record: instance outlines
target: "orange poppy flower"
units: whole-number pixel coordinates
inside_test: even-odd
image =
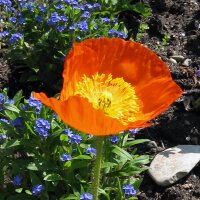
[[[164,111],[182,94],[182,90],[172,79],[167,65],[154,53],[142,45],[138,43],[115,38],[109,39],[105,37],[100,39],[89,39],[79,43],[75,43],[71,51],[65,61],[63,75],[64,80],[62,89],[59,100],[52,97],[48,98],[44,93],[34,93],[34,97],[39,100],[44,104],[54,110],[61,119],[69,125],[83,132],[99,136],[112,135],[128,129],[150,126],[147,122],[157,116]]]

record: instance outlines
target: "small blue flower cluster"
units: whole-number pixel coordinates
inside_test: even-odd
[[[72,160],[71,154],[70,156],[68,153],[64,153],[61,157],[61,160],[65,162],[66,161],[68,161]]]
[[[5,104],[14,104],[14,100],[12,99],[6,99]]]
[[[34,13],[34,9],[36,6],[36,4],[32,2],[27,2],[23,4],[22,3],[22,7]]]
[[[96,149],[92,147],[88,147],[86,150],[86,154],[88,155],[92,154],[92,155],[96,156]]]
[[[89,193],[83,193],[82,195],[81,193],[80,200],[93,200],[93,195]]]
[[[117,144],[119,139],[118,140],[118,136],[110,136],[110,142],[113,144]]]
[[[9,34],[9,32],[8,31],[4,31],[0,33],[0,37],[4,38],[8,36]]]
[[[7,119],[1,118],[0,121],[4,122],[4,123],[9,125],[10,123]]]
[[[37,196],[45,189],[43,185],[42,184],[38,184],[32,187],[32,195]]]
[[[128,184],[129,185],[124,185],[123,188],[125,196],[132,196],[136,195],[136,191],[132,185]]]
[[[111,23],[110,22],[110,19],[106,17],[102,17],[101,19],[102,23],[107,24]]]
[[[4,6],[11,7],[12,3],[10,0],[0,0],[0,6]]]
[[[199,77],[200,77],[200,69],[196,71],[196,76]]]
[[[80,143],[82,139],[82,137],[81,136],[77,134],[73,134],[73,133],[70,129],[66,129],[65,131],[64,129],[64,134],[65,134],[68,136],[68,140],[70,144],[78,144],[76,145],[80,144]]]
[[[16,128],[17,131],[22,131],[24,129],[23,118],[24,117],[18,117],[12,121],[11,124],[12,126]]]
[[[15,23],[17,22],[17,18],[15,17],[10,17],[9,20],[10,18],[10,22]]]
[[[0,95],[0,110],[1,112],[4,101],[4,96],[1,92]]]
[[[23,36],[21,33],[15,33],[13,34],[12,34],[9,40],[9,43],[12,45],[21,40],[22,40]]]
[[[108,31],[108,35],[111,37],[117,37],[125,39],[126,38],[126,34],[122,32],[115,30],[112,29]]]
[[[55,26],[58,22],[62,21],[65,22],[69,19],[68,18],[67,16],[60,15],[56,12],[55,12],[53,13],[52,13],[50,17],[47,21],[47,24],[50,26]]]
[[[34,128],[35,132],[37,132],[41,137],[45,139],[46,138],[49,136],[48,132],[50,129],[50,123],[48,121],[41,118],[39,118],[36,120],[36,124]]]
[[[36,110],[36,114],[40,114],[41,109],[42,107],[42,103],[38,100],[37,100],[32,97],[31,97],[27,100],[27,104],[28,103],[30,107],[34,107]]]
[[[21,17],[18,19],[19,24],[21,24],[21,25],[25,23],[26,22],[25,18]]]
[[[44,11],[45,13],[47,9],[44,5],[40,5],[39,8],[40,11],[44,13]]]
[[[134,135],[138,133],[138,129],[129,129],[129,132]]]
[[[61,2],[63,2],[71,6],[75,6],[78,5],[78,1],[76,0],[61,0]]]
[[[22,182],[21,184],[22,178],[20,175],[16,175],[13,179],[12,181],[13,185],[17,187],[21,186]]]

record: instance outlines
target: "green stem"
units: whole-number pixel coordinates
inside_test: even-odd
[[[101,174],[101,167],[103,155],[103,143],[104,137],[97,137],[96,140],[96,149],[97,153],[94,167],[92,185],[93,200],[98,200],[98,191],[100,182]]]

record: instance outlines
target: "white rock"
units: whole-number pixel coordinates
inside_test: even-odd
[[[178,145],[178,146],[171,148],[167,149],[164,151],[156,155],[151,164],[149,169],[149,173],[152,178],[158,185],[165,186],[171,185],[188,174],[195,166],[200,160],[200,145]]]
[[[171,58],[170,57],[169,61],[174,64],[177,64],[177,61],[175,59]]]
[[[175,59],[177,62],[180,62],[184,60],[184,57],[181,55],[173,55],[175,56],[171,56],[171,58]]]
[[[191,62],[191,59],[185,59],[183,63],[181,64],[184,66],[189,66]]]

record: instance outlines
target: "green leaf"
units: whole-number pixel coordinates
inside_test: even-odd
[[[148,18],[151,14],[151,9],[143,4],[144,3],[137,2],[134,6],[133,10],[137,12],[142,14],[145,18]]]
[[[41,161],[42,160],[37,160],[39,161],[32,162],[27,165],[27,169],[35,171],[42,171],[51,170],[55,170],[53,171],[57,170],[57,167],[54,165],[52,165],[52,162],[48,161],[49,162],[45,162],[45,160]]]
[[[23,97],[22,92],[22,90],[19,90],[15,95],[13,99],[16,105],[17,104],[18,105]]]
[[[104,195],[107,200],[111,200],[110,199],[108,192],[107,194],[106,191],[100,188],[98,190],[100,194]]]
[[[72,158],[74,159],[72,160],[91,160],[91,157],[86,155],[80,155]]]
[[[25,193],[31,195],[32,195],[32,192],[29,190],[25,190]],[[30,200],[30,196],[28,196],[29,198]]]
[[[109,162],[105,162],[102,164],[102,168],[104,168],[113,167],[117,165],[116,163]]]
[[[7,110],[12,111],[18,113],[21,111],[14,105],[12,104],[4,104],[4,108]]]
[[[23,188],[19,188],[15,189],[15,192],[20,193],[22,192]]]
[[[111,0],[111,4],[113,5],[117,5],[118,1],[119,0]]]
[[[146,143],[146,142],[150,142],[150,140],[148,139],[139,139],[129,142],[127,142],[124,146],[125,148],[133,146],[137,144]]]
[[[128,160],[133,160],[132,154],[131,156],[128,152],[127,152],[121,148],[115,145],[112,147],[114,147],[112,151],[114,153],[123,158],[126,158]]]
[[[15,147],[21,145],[23,145],[23,142],[25,141],[17,139],[15,140],[11,140],[6,142],[2,145],[2,149],[7,149]]]
[[[35,185],[41,183],[41,182],[40,178],[33,172],[31,171],[29,172],[32,185]]]
[[[62,176],[58,174],[53,173],[51,174],[47,174],[49,175],[45,176],[43,180],[48,181],[53,181],[51,182],[62,180],[64,180]]]
[[[72,194],[71,194],[68,196],[65,195],[58,199],[61,200],[77,200],[81,199],[76,196]]]
[[[150,162],[150,158],[149,155],[141,155],[143,156],[138,156],[140,157],[134,158],[131,162],[130,160],[130,165],[140,166],[143,165],[148,164]]]

